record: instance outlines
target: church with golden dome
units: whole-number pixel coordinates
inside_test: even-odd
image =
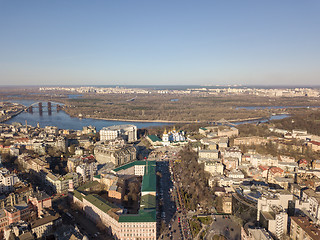
[[[167,133],[167,130],[165,129],[162,136],[162,143],[164,146],[168,146],[173,143],[181,142],[185,142],[186,140],[184,131],[176,131],[175,127],[173,127],[171,131],[170,129]]]

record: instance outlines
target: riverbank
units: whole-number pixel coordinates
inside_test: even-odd
[[[222,115],[220,119],[210,120],[181,120],[145,119],[137,120],[139,119],[111,118],[102,117],[84,114],[84,117],[79,117],[79,113],[77,114],[67,111],[68,109],[63,108],[63,110],[51,112],[44,111],[40,113],[38,109],[34,109],[33,113],[25,112],[21,112],[16,116],[9,120],[4,121],[7,122],[13,122],[15,121],[23,123],[27,120],[29,124],[34,125],[40,124],[40,126],[56,126],[62,129],[82,129],[82,127],[90,125],[95,126],[99,129],[108,126],[126,124],[134,124],[139,128],[143,128],[155,126],[179,124],[198,124],[223,123],[235,125],[258,122],[264,122],[269,120],[280,119],[276,117],[284,118],[288,116],[280,113],[275,115],[267,114],[264,116],[252,116],[252,114],[246,114],[251,116],[240,118],[231,119],[229,114],[220,114]],[[35,102],[36,101],[28,100],[26,101],[19,101],[22,105],[27,106]],[[131,114],[127,114],[127,116],[131,116]],[[234,115],[236,118],[237,114]]]
[[[123,119],[119,119],[99,118],[95,118],[97,117],[91,118],[92,117],[86,118],[78,118],[81,119],[90,119],[99,120],[121,122],[131,122],[160,123],[166,123],[171,124],[178,123],[176,124],[183,123],[187,124],[198,123],[210,123],[208,122],[215,123],[222,123],[225,121],[226,123],[239,124],[254,122],[259,121],[266,121],[276,119],[282,119],[290,116],[291,115],[287,113],[284,113],[280,114],[272,115],[268,118],[269,117],[256,117],[240,119],[234,119],[228,120],[224,119],[217,121],[178,121],[158,120],[141,120]]]
[[[19,109],[13,112],[11,112],[0,117],[0,123],[3,123],[18,115],[22,112],[26,110],[25,106],[22,105],[17,107],[19,107]]]
[[[90,118],[88,119],[93,119],[109,121],[113,121],[128,122],[138,122],[155,123],[171,123],[169,124],[176,123],[183,123],[187,124],[194,123],[200,123],[197,121],[176,121],[160,120],[140,120],[124,119],[117,119],[101,118]]]

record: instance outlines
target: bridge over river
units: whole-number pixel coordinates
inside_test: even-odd
[[[47,104],[43,104],[43,102],[36,102],[27,107],[26,108],[25,110],[30,113],[33,113],[33,109],[36,108],[40,109],[39,110],[39,114],[42,115],[43,111],[46,110],[47,110],[49,115],[53,114],[52,113],[52,109],[56,109],[57,113],[58,112],[62,109],[61,105],[57,103],[47,102],[45,103]]]

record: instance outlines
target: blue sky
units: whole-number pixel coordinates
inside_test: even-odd
[[[320,67],[320,1],[316,0],[275,0],[261,1],[253,0],[215,1],[163,0],[159,1],[145,0],[102,1],[66,0],[56,1],[32,0],[0,0],[0,85],[109,85],[135,84],[164,85],[173,84],[178,85],[221,84],[266,85],[319,85]]]

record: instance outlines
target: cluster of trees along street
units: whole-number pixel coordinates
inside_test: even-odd
[[[185,199],[186,208],[192,210],[196,210],[199,204],[204,209],[211,209],[214,200],[211,191],[210,187],[208,185],[208,181],[209,175],[206,171],[205,173],[203,164],[198,164],[197,160],[198,158],[197,153],[192,150],[190,146],[188,146],[180,151],[179,155],[181,158],[181,162],[175,164],[175,170],[176,174],[180,177],[180,182],[182,185],[181,189],[182,191],[182,200]]]

